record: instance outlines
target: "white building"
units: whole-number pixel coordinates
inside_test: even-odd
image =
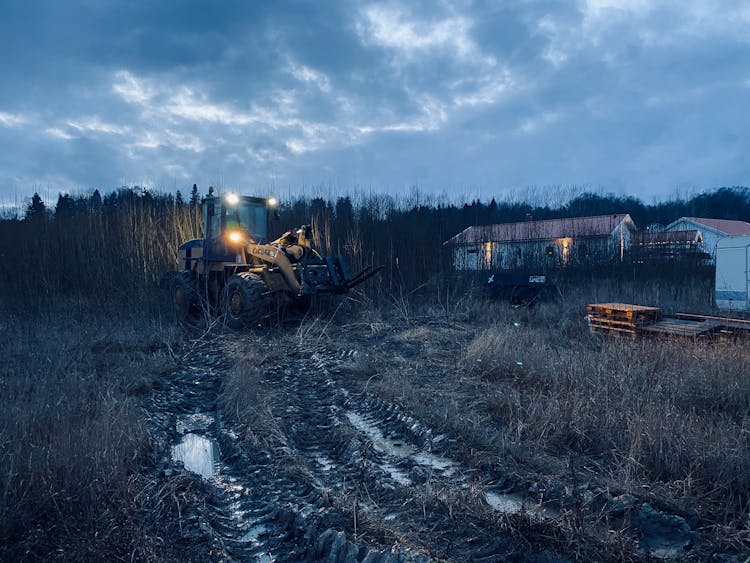
[[[750,223],[742,221],[721,219],[687,217],[683,217],[670,224],[664,229],[667,231],[675,231],[698,230],[702,237],[702,248],[704,252],[710,256],[712,260],[716,258],[716,249],[718,241],[728,236],[737,236],[750,235]]]
[[[733,236],[725,237],[718,242],[716,258],[715,287],[715,299],[717,307],[722,309],[746,311],[750,310],[750,236]]]

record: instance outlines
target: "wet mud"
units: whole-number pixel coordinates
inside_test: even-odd
[[[565,561],[618,556],[633,559],[700,559],[700,537],[682,517],[665,513],[636,498],[569,483],[526,482],[516,476],[502,475],[462,460],[460,438],[437,433],[396,404],[366,392],[341,369],[358,352],[299,345],[280,360],[263,365],[260,383],[275,403],[262,406],[273,412],[274,433],[265,440],[246,440],[247,428],[223,411],[218,397],[232,365],[232,338],[224,337],[206,341],[183,358],[178,369],[164,378],[145,403],[162,456],[157,469],[161,480],[187,476],[196,481],[194,502],[181,507],[179,528],[189,559],[256,561],[340,561],[344,562],[449,561]],[[570,533],[582,503],[602,518],[579,525],[574,538]],[[616,532],[626,546],[612,552],[607,545],[607,537]],[[582,537],[588,540],[588,548],[578,544]]]

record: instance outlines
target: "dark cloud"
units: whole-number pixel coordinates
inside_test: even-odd
[[[213,183],[251,191],[258,189],[296,190],[303,186],[327,185],[343,191],[355,186],[397,191],[415,184],[425,191],[487,196],[518,185],[599,184],[645,196],[671,193],[676,188],[750,183],[750,162],[742,152],[750,139],[742,118],[750,111],[750,44],[746,35],[750,12],[741,1],[725,3],[721,12],[700,1],[590,0],[571,2],[313,2],[250,3],[242,1],[103,2],[38,0],[4,3],[0,10],[0,48],[5,53],[0,84],[0,199],[42,185],[53,191],[117,187],[121,182],[142,183],[165,189]]]

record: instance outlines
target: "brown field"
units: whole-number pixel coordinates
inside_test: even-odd
[[[675,295],[669,281],[568,284],[558,301],[523,310],[485,300],[478,294],[425,288],[378,304],[360,293],[295,325],[240,333],[197,327],[180,330],[146,313],[96,310],[86,300],[67,301],[44,312],[20,314],[6,303],[0,331],[3,366],[0,382],[5,407],[0,415],[0,491],[0,559],[5,560],[163,560],[250,559],[269,554],[279,560],[294,560],[397,551],[393,558],[451,560],[561,557],[576,559],[710,558],[713,553],[745,558],[750,548],[747,517],[750,499],[750,391],[748,342],[605,338],[589,333],[584,317],[586,302],[616,300],[688,309],[706,301],[707,283],[696,280],[691,289]],[[220,457],[214,477],[204,480],[171,458],[170,448],[190,432],[216,440]],[[308,505],[316,508],[315,518],[300,516]]]
[[[618,212],[634,204],[645,224],[701,209],[710,202],[747,200],[747,191],[721,190],[702,198],[644,206],[635,200],[584,195],[561,208],[511,202],[457,206],[379,198],[291,201],[275,230],[310,222],[316,228],[315,244],[323,253],[344,254],[353,271],[370,264],[386,264],[385,272],[340,300],[326,303],[297,322],[240,332],[226,330],[220,319],[179,327],[159,317],[156,290],[160,276],[174,265],[178,243],[201,234],[199,208],[167,196],[123,189],[102,198],[81,196],[53,215],[42,209],[24,219],[0,220],[0,398],[0,561],[155,561],[523,561],[691,559],[746,560],[750,554],[750,360],[746,339],[611,338],[590,334],[585,317],[587,302],[620,302],[661,307],[664,312],[712,313],[711,271],[690,266],[623,264],[559,273],[560,298],[525,310],[486,300],[481,287],[487,276],[451,274],[441,243],[469,224],[522,220],[526,213],[546,217]],[[737,201],[723,208],[745,210]]]

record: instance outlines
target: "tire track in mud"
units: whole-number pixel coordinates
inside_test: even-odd
[[[164,480],[187,471],[193,473],[200,499],[195,506],[182,506],[179,525],[181,536],[179,543],[195,553],[198,546],[206,546],[197,558],[208,556],[213,560],[268,561],[311,561],[315,560],[383,562],[422,561],[423,557],[398,549],[377,550],[366,545],[349,541],[345,532],[350,517],[329,503],[327,498],[306,483],[293,480],[280,471],[274,453],[241,445],[234,428],[224,422],[218,403],[222,380],[230,364],[224,359],[216,345],[210,345],[183,358],[182,365],[166,377],[154,390],[146,405],[147,413],[155,429],[160,448],[165,454],[160,464]]]
[[[192,470],[200,486],[200,502],[185,508],[180,524],[183,544],[206,545],[212,560],[271,561],[399,561],[456,560],[499,561],[509,559],[531,561],[566,560],[564,556],[547,547],[561,544],[550,539],[561,534],[556,522],[564,508],[559,498],[546,505],[517,482],[514,489],[489,486],[497,478],[466,467],[449,456],[457,444],[453,438],[436,433],[395,404],[355,388],[342,367],[358,353],[320,349],[311,350],[299,344],[275,363],[263,366],[262,384],[273,392],[276,431],[270,445],[252,446],[238,438],[246,429],[238,423],[226,421],[217,402],[223,380],[231,366],[229,340],[216,339],[185,357],[179,368],[167,376],[151,395],[146,409],[160,437],[161,449],[183,463],[165,457],[161,468],[166,478]],[[673,546],[657,537],[641,556],[673,557],[692,533],[678,516],[671,519],[645,505],[656,526],[666,525],[663,535],[678,538]],[[631,509],[635,499],[610,498],[601,502]],[[667,548],[660,554],[653,546]]]
[[[368,532],[384,541],[398,542],[427,552],[438,559],[499,561],[511,558],[530,560],[548,560],[558,557],[553,552],[539,548],[533,551],[528,542],[511,533],[502,524],[501,512],[493,511],[485,501],[483,490],[470,477],[470,473],[446,455],[450,439],[442,435],[436,435],[419,421],[403,413],[398,406],[371,395],[354,393],[347,390],[346,382],[335,371],[343,356],[325,349],[310,352],[300,349],[286,366],[269,369],[265,381],[285,396],[286,406],[282,419],[289,446],[302,457],[314,484],[352,508]]]
[[[591,517],[586,536],[606,552],[602,538],[617,532],[633,545],[630,556],[638,558],[681,559],[687,556],[702,557],[695,549],[702,540],[683,518],[654,509],[651,505],[629,495],[611,496],[608,491],[563,483],[513,483],[511,479],[468,469],[448,455],[455,440],[436,433],[416,419],[404,413],[399,406],[364,392],[354,392],[339,367],[358,351],[338,352],[324,349],[307,352],[300,349],[291,367],[284,368],[281,380],[289,405],[285,418],[293,447],[305,457],[318,485],[354,502],[370,525],[398,541],[415,546],[441,559],[458,560],[556,560],[564,556],[528,541],[518,535],[559,536],[559,521],[584,504]],[[512,526],[521,526],[522,534],[513,533]],[[489,484],[499,480],[503,486]]]

